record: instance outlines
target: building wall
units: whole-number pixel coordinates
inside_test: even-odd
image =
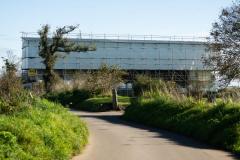
[[[179,85],[192,90],[206,90],[211,82],[212,80],[212,75],[210,70],[203,65],[202,58],[210,54],[208,50],[205,42],[187,41],[176,41],[132,40],[126,40],[94,39],[70,39],[73,41],[87,45],[96,45],[96,51],[86,52],[72,52],[69,54],[58,53],[60,57],[57,61],[55,67],[56,71],[66,80],[70,80],[75,70],[97,70],[101,64],[105,63],[109,65],[116,65],[123,69],[127,70],[130,73],[149,73],[165,80],[175,80]],[[37,80],[42,78],[44,66],[41,62],[42,60],[38,54],[38,49],[39,39],[28,37],[23,39],[22,60],[23,60],[22,67],[23,73],[26,75],[27,79]],[[27,71],[32,69],[37,71],[37,76],[33,77],[27,75]]]
[[[68,55],[62,55],[58,60],[55,66],[55,69],[91,69],[98,69],[102,63],[106,63],[110,65],[118,65],[120,68],[128,70],[205,70],[204,66],[202,63],[202,57],[210,53],[206,50],[206,44],[203,42],[165,41],[155,41],[147,40],[149,41],[137,40],[105,40],[97,39],[93,40],[87,39],[72,39],[82,44],[92,44],[96,45],[96,51],[86,52],[81,52],[79,53],[73,52]],[[41,59],[38,55],[38,38],[23,38],[23,45],[22,56],[23,60],[22,69],[27,70],[31,68],[36,69],[44,69]]]

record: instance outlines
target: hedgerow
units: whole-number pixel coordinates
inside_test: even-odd
[[[164,94],[162,95],[154,96],[150,98],[142,97],[136,99],[132,101],[131,105],[127,108],[123,117],[128,120],[138,122],[143,124],[161,128],[180,133],[208,143],[217,146],[221,147],[234,152],[240,152],[240,104],[231,102],[218,102],[215,104],[209,103],[203,100],[199,100],[197,101],[192,98],[187,98],[180,100],[175,99],[169,95]]]

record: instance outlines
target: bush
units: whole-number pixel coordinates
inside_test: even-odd
[[[59,104],[52,103],[46,100],[41,100],[37,99],[35,103],[32,106],[18,112],[14,112],[13,114],[4,114],[0,115],[0,159],[17,159],[21,160],[30,159],[50,159],[68,159],[74,154],[78,153],[82,150],[83,146],[87,143],[88,131],[85,124],[79,118],[72,115],[65,109]]]
[[[148,99],[141,97],[132,101],[131,105],[127,108],[123,117],[128,120],[130,120],[157,127],[166,129],[171,131],[175,131],[180,133],[186,135],[193,137],[199,140],[204,141],[217,146],[236,152],[240,152],[240,103],[225,102],[219,102],[216,104],[211,104],[204,101],[195,101],[191,98],[186,98],[181,101],[176,100],[170,96],[163,95],[161,96],[156,96]]]
[[[218,91],[217,96],[217,97],[222,99],[226,101],[230,99],[234,101],[238,101],[239,103],[240,95],[240,88],[238,87],[234,87],[230,88],[225,88]]]
[[[12,96],[5,98],[0,95],[0,114],[11,114],[18,111],[24,110],[24,109],[29,107],[34,103],[35,99],[35,98],[29,91],[25,90],[22,89],[15,94],[16,93],[10,95]]]
[[[102,64],[98,70],[98,71],[89,72],[88,75],[84,88],[89,91],[93,94],[96,95],[107,96],[111,95],[111,92],[113,88],[117,88],[118,85],[122,82],[123,82],[123,77],[126,76],[126,72],[122,70],[116,66],[115,65],[109,66],[106,64]]]
[[[91,93],[86,90],[70,90],[72,91],[58,92],[49,93],[43,96],[45,98],[51,101],[55,102],[60,103],[64,106],[67,106],[71,108],[75,108],[75,107],[79,106],[80,103],[89,98],[92,97]]]
[[[4,59],[4,64],[3,69],[4,69],[1,75],[0,76],[0,114],[10,114],[23,109],[30,106],[34,102],[34,98],[31,93],[23,89],[22,83],[20,78],[17,73],[17,64],[13,62],[13,59]]]
[[[134,81],[133,85],[134,95],[137,96],[149,96],[149,94],[155,93],[153,94],[159,93],[172,94],[176,94],[177,92],[177,87],[175,82],[164,82],[163,80],[155,78],[149,77],[151,76],[143,75],[137,75]]]

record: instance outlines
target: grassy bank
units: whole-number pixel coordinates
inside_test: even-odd
[[[126,110],[124,117],[125,119],[141,123],[143,124],[161,128],[180,133],[208,143],[231,151],[240,153],[240,103],[235,103],[229,102],[227,103],[219,102],[216,104],[211,104],[204,101],[195,101],[194,99],[188,98],[181,100],[177,100],[166,95],[158,95],[151,98],[145,98],[141,97],[133,101],[130,106]]]
[[[23,110],[9,114],[0,114],[0,159],[17,159],[21,160],[34,159],[56,159],[60,160],[69,159],[74,154],[79,153],[87,142],[88,135],[88,131],[85,124],[79,118],[72,115],[65,109],[60,105],[44,100],[37,99],[32,105],[24,108]]]

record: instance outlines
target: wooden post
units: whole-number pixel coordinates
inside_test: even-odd
[[[113,107],[112,105],[113,109],[114,110],[119,110],[117,96],[117,90],[118,89],[114,88],[112,90],[112,103]]]

